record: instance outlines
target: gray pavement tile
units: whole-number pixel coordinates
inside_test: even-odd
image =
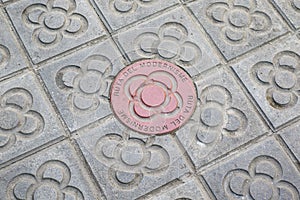
[[[58,121],[54,112],[50,107],[50,103],[46,98],[43,92],[39,87],[39,84],[32,73],[30,73],[25,75],[16,77],[14,79],[3,82],[0,85],[0,164],[30,151],[38,147],[63,135],[63,131]]]
[[[300,162],[300,127],[299,122],[295,127],[291,127],[284,130],[280,135],[286,143],[297,159]]]
[[[218,199],[260,199],[258,200],[269,199],[296,200],[300,199],[299,191],[300,187],[300,178],[299,173],[282,148],[274,139],[267,139],[267,140],[251,147],[223,163],[220,163],[210,169],[204,173],[204,177],[212,190]]]
[[[284,25],[274,13],[275,13],[269,3],[265,0],[258,1],[254,0],[207,0],[203,1],[197,1],[189,4],[189,7],[219,48],[222,53],[228,60],[238,56],[273,39],[285,33],[287,29]]]
[[[69,200],[74,199],[78,200],[89,199],[98,199],[100,198],[93,195],[92,187],[90,183],[86,172],[79,162],[74,149],[68,143],[64,142],[48,149],[40,152],[10,166],[9,168],[0,170],[0,198],[9,200],[16,199],[38,199],[42,200],[57,199],[64,199]]]
[[[197,74],[202,71],[206,70],[218,64],[219,60],[211,46],[206,39],[205,36],[193,22],[184,9],[180,8],[167,13],[165,13],[157,18],[149,20],[148,21],[117,35],[116,38],[127,54],[132,61],[144,58],[157,58],[166,60],[174,63],[182,67],[192,76]]]
[[[261,121],[259,115],[255,112],[254,108],[245,96],[239,87],[230,75],[225,71],[223,69],[215,68],[195,80],[198,92],[199,101],[195,113],[186,125],[179,130],[176,134],[182,144],[195,165],[198,168],[210,161],[232,150],[254,138],[267,132],[267,128]]]
[[[8,5],[6,9],[31,58],[34,63],[38,63],[44,60],[59,54],[68,50],[105,34],[100,21],[99,21],[97,16],[93,9],[86,0],[76,0],[72,1],[64,0],[23,0]]]
[[[26,67],[27,63],[24,57],[25,56],[16,40],[16,38],[10,29],[9,25],[5,22],[5,19],[3,14],[0,9],[0,25],[1,29],[6,31],[0,31],[0,78],[17,71]]]
[[[250,55],[236,64],[233,64],[233,69],[237,74],[264,113],[275,129],[299,116],[300,110],[300,104],[298,100],[299,99],[300,77],[299,65],[300,61],[300,41],[296,36],[292,36],[271,44]]]
[[[287,16],[287,17],[291,23],[292,23],[295,28],[299,28],[300,26],[300,4],[299,0],[274,0],[274,1],[279,7],[282,11],[285,16]]]
[[[190,178],[189,180],[177,186],[171,187],[173,188],[165,192],[153,195],[154,196],[148,200],[207,200],[211,198],[202,190],[204,189],[200,189],[199,183],[194,178]]]
[[[104,191],[105,195],[108,199],[114,199],[131,200],[143,195],[179,177],[189,171],[182,158],[182,154],[172,137],[168,135],[157,137],[138,134],[125,129],[115,118],[108,118],[100,126],[79,132],[79,136],[76,140],[80,147],[98,182]]]
[[[112,41],[108,40],[105,41],[90,47],[80,50],[57,61],[52,62],[42,67],[40,73],[44,82],[56,104],[61,114],[69,129],[73,131],[106,116],[112,112],[109,103],[109,89],[114,75],[116,75],[123,66],[122,56],[114,45]]]
[[[116,30],[130,24],[140,20],[146,17],[158,12],[178,3],[180,3],[176,0],[163,0],[165,1],[155,0],[112,0],[107,1],[99,0],[94,0],[96,4],[108,22],[110,26],[113,30]]]

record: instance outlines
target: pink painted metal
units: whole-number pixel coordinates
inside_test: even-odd
[[[186,72],[179,67],[169,62],[158,60],[142,60],[128,66],[119,72],[112,84],[110,94],[111,102],[111,106],[116,116],[124,125],[138,132],[146,134],[163,134],[170,133],[181,127],[191,116],[195,109],[197,101],[196,90],[192,80]]]

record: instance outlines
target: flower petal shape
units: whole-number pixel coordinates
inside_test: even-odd
[[[20,174],[10,181],[10,182],[7,188],[7,199],[26,199],[30,199],[33,197],[28,197],[27,192],[32,186],[36,184],[36,180],[34,176],[30,174]]]
[[[89,111],[94,110],[98,107],[100,103],[98,99],[96,97],[92,96],[83,95],[80,93],[72,93],[68,98],[71,104],[75,110],[80,111]]]
[[[191,42],[184,42],[181,48],[180,57],[180,62],[184,65],[191,65],[197,63],[197,61],[202,59],[202,52],[200,48],[195,44]]]
[[[148,79],[147,76],[142,75],[138,75],[129,79],[125,84],[124,89],[125,93],[129,100],[133,100],[133,98],[137,95],[137,91],[143,86],[145,81]]]
[[[16,108],[20,110],[24,113],[31,109],[33,101],[32,95],[26,90],[22,88],[12,88],[4,93],[1,97],[1,107],[12,107]]]
[[[247,33],[243,30],[235,29],[228,27],[226,27],[221,30],[225,33],[223,33],[224,36],[227,41],[234,45],[238,45],[244,42],[244,40],[245,42],[248,36]]]
[[[22,134],[18,134],[22,137],[26,137],[24,138],[31,137],[31,138],[41,133],[44,128],[44,124],[45,125],[43,117],[38,113],[34,111],[29,111],[23,116],[25,117],[25,121],[23,126],[22,126],[20,131],[18,131]]]
[[[71,21],[70,22],[64,33],[71,36],[76,37],[77,37],[83,34],[87,31],[88,27],[88,22],[86,18],[82,15],[78,14],[73,14],[67,18]]]
[[[64,199],[71,199],[80,200],[84,200],[84,197],[81,191],[75,187],[71,186],[68,186],[64,188],[63,187],[62,191],[64,195]]]
[[[42,24],[40,20],[41,15],[47,12],[47,7],[45,5],[41,4],[33,4],[29,6],[23,11],[22,16],[23,22],[24,22],[26,26],[30,27],[35,26],[42,26]]]
[[[247,125],[247,119],[244,113],[238,109],[236,108],[231,108],[226,111],[227,115],[227,124],[226,122],[224,129],[229,132],[228,133],[231,137],[234,136],[240,136],[240,134],[243,134],[243,129],[244,131]]]
[[[300,69],[300,56],[294,52],[288,51],[283,51],[277,54],[276,54],[273,60],[274,66],[279,69],[281,68],[288,69],[294,71],[294,70],[298,72]]]
[[[247,171],[242,169],[238,169],[228,172],[224,178],[223,182],[224,184],[223,185],[226,195],[232,199],[239,199],[236,197],[246,197],[249,190],[249,180],[251,179]]]
[[[265,33],[265,32],[270,30],[272,26],[272,22],[270,17],[266,14],[265,13],[256,11],[257,12],[252,13],[251,16],[251,23],[249,27],[249,28],[257,33]]]
[[[46,30],[48,29],[44,28],[38,28],[34,30],[32,36],[34,42],[42,47],[52,47],[59,43],[62,39],[62,34],[59,32],[51,32]]]
[[[75,88],[78,83],[79,82],[75,80],[84,73],[83,72],[79,66],[71,65],[69,66],[64,67],[58,71],[55,78],[56,84],[58,87],[59,88],[63,90],[71,90]]]
[[[163,71],[156,71],[149,74],[148,78],[155,81],[155,82],[160,83],[164,86],[169,89],[174,93],[177,91],[177,86],[178,88],[177,82],[174,76],[167,72]]]
[[[170,161],[170,157],[168,153],[163,147],[156,145],[151,145],[151,146],[147,148],[147,149],[150,154],[150,159],[146,166],[145,167],[144,172],[147,174],[152,174],[150,175],[159,174],[164,171],[169,167]]]
[[[240,7],[247,8],[250,12],[254,10],[256,8],[257,4],[256,0],[229,0],[235,8],[236,7]]]
[[[157,34],[149,32],[147,32],[142,34],[135,39],[135,44],[134,48],[138,54],[144,57],[153,57],[157,52],[157,48],[160,42],[160,40]]]
[[[153,113],[150,110],[144,109],[145,108],[141,106],[140,103],[136,103],[138,102],[134,103],[133,102],[128,106],[130,106],[130,110],[133,110],[136,115],[133,116],[136,116],[138,119],[143,118],[147,118],[151,117]]]
[[[252,68],[252,76],[254,79],[259,81],[263,84],[267,84],[271,83],[272,80],[274,75],[274,68],[272,63],[268,62],[257,62]]]
[[[210,20],[214,23],[218,25],[218,24],[223,25],[226,20],[225,19],[227,13],[229,9],[229,5],[227,3],[219,2],[218,3],[214,3],[210,5],[207,9],[206,14]]]
[[[4,152],[5,151],[14,145],[16,141],[16,137],[15,134],[5,135],[1,133],[0,134],[0,152]]]
[[[298,97],[294,92],[288,91],[284,91],[272,88],[269,88],[266,92],[266,97],[272,107],[280,109],[281,108],[291,107],[294,106],[297,102],[298,101]]]
[[[231,103],[232,99],[230,92],[225,88],[221,86],[217,85],[212,85],[203,89],[200,95],[201,104],[202,103],[215,102],[219,104],[224,105],[228,103]]]
[[[280,190],[280,197],[282,193],[285,193],[284,197],[287,197],[287,199],[296,200],[296,199],[300,199],[299,193],[296,187],[290,183],[286,181],[285,181],[282,180],[277,183],[276,184],[277,188],[281,189]]]
[[[188,35],[188,31],[182,24],[174,22],[170,22],[164,24],[160,27],[159,32],[158,34],[161,41],[162,41],[166,38],[172,38],[176,40],[177,41],[181,41],[181,42],[185,41]]]
[[[47,5],[48,9],[51,10],[54,8],[59,8],[63,9],[69,13],[67,14],[70,14],[75,11],[76,7],[76,1],[74,0],[48,0]]]
[[[132,10],[135,10],[137,7],[137,2],[136,4],[135,0],[129,0],[131,1],[125,0],[111,0],[111,3],[113,3],[113,7],[116,11],[124,13],[128,12]]]

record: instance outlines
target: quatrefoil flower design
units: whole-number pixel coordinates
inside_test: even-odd
[[[4,151],[8,149],[15,144],[18,137],[24,140],[33,138],[40,134],[44,128],[44,120],[42,116],[37,112],[32,110],[33,100],[31,94],[27,90],[20,88],[14,88],[9,90],[2,95],[0,99],[0,152]]]
[[[153,119],[153,117],[157,117],[162,115],[169,116],[174,116],[179,112],[182,107],[182,99],[181,95],[177,91],[177,82],[174,76],[167,72],[157,71],[152,73],[147,76],[143,75],[138,75],[134,76],[128,80],[125,84],[124,89],[127,96],[130,101],[129,108],[134,118],[144,121]],[[155,98],[152,96],[155,95]]]
[[[112,82],[112,64],[109,59],[104,56],[100,55],[92,55],[87,58],[82,62],[80,66],[72,65],[67,66],[58,71],[56,75],[56,85],[62,90],[69,93],[68,100],[70,104],[73,111],[79,111],[82,113],[95,110],[99,107],[100,103],[105,103],[109,100],[107,100],[109,84]]]
[[[140,35],[135,39],[135,49],[140,56],[148,58],[152,58],[158,55],[166,60],[170,60],[175,62],[179,65],[188,67],[192,65],[197,63],[200,59],[202,55],[200,48],[195,44],[189,41],[188,40],[188,30],[181,24],[175,22],[171,22],[162,25],[159,29],[158,34],[151,32],[147,32]]]
[[[132,189],[136,188],[140,184],[143,179],[143,177],[149,175],[154,176],[158,176],[167,170],[169,166],[170,162],[170,158],[168,152],[164,148],[160,146],[155,144],[155,138],[153,137],[146,139],[146,141],[136,138],[131,138],[128,134],[124,133],[123,136],[118,134],[112,133],[106,135],[99,139],[96,146],[95,150],[97,157],[101,162],[109,167],[108,174],[111,184],[115,185],[123,189]]]
[[[271,29],[271,25],[272,26],[270,17],[266,14],[264,12],[256,11],[257,4],[255,0],[247,0],[243,1],[233,0],[228,0],[228,3],[224,2],[220,2],[214,3],[207,8],[207,15],[211,22],[216,25],[222,27],[222,31],[221,35],[230,43],[239,45],[244,43],[248,39],[249,35],[253,33],[258,34],[264,34]]]
[[[269,156],[259,156],[254,158],[249,165],[248,170],[240,169],[236,169],[228,172],[224,178],[223,183],[224,191],[229,200],[248,199],[260,200],[263,199],[287,199],[296,200],[300,198],[299,193],[296,187],[290,183],[282,179],[283,177],[283,173],[282,168],[279,162],[275,159]]]
[[[215,146],[219,142],[222,140],[223,136],[232,137],[240,137],[244,132],[247,126],[247,119],[244,113],[240,110],[232,106],[232,97],[229,91],[225,88],[221,86],[216,85],[212,85],[202,90],[201,92],[199,105],[197,107],[196,113],[199,113],[200,119],[192,120],[191,125],[191,132],[196,134],[196,140],[197,144],[205,145],[205,149],[203,151],[203,156],[207,155]]]
[[[76,4],[75,0],[65,0],[61,1],[57,0],[48,0],[47,5],[41,4],[33,4],[28,7],[23,11],[22,16],[23,20],[28,27],[34,29],[33,32],[32,37],[35,42],[42,47],[52,47],[58,44],[63,38],[63,36],[72,37],[77,37],[83,34],[87,31],[88,26],[88,22],[86,18],[80,14],[75,13],[76,8]]]
[[[300,86],[300,57],[297,53],[287,51],[283,51],[275,55],[272,62],[261,61],[255,64],[252,69],[253,73],[252,74],[254,79],[263,86],[267,87],[266,94],[266,98],[272,107],[279,109],[290,107],[292,107],[298,102]]]
[[[158,0],[110,0],[110,5],[111,9],[112,9],[120,13],[130,13],[136,11],[136,9],[140,6],[145,6],[152,3],[156,2]]]
[[[84,200],[83,194],[80,190],[75,187],[69,185],[71,177],[71,173],[70,170],[66,164],[60,161],[52,160],[53,161],[48,161],[40,166],[37,171],[35,176],[31,174],[27,173],[21,174],[12,179],[8,186],[7,191],[7,199],[13,200],[14,199],[18,200],[41,199],[69,199]]]

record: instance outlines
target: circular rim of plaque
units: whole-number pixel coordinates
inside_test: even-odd
[[[127,127],[133,130],[144,134],[157,135],[165,134],[173,132],[186,123],[190,118],[194,112],[197,104],[197,94],[195,86],[191,78],[183,69],[172,63],[160,60],[141,60],[130,65],[121,70],[117,75],[111,86],[110,93],[110,101],[112,110],[119,121]]]

